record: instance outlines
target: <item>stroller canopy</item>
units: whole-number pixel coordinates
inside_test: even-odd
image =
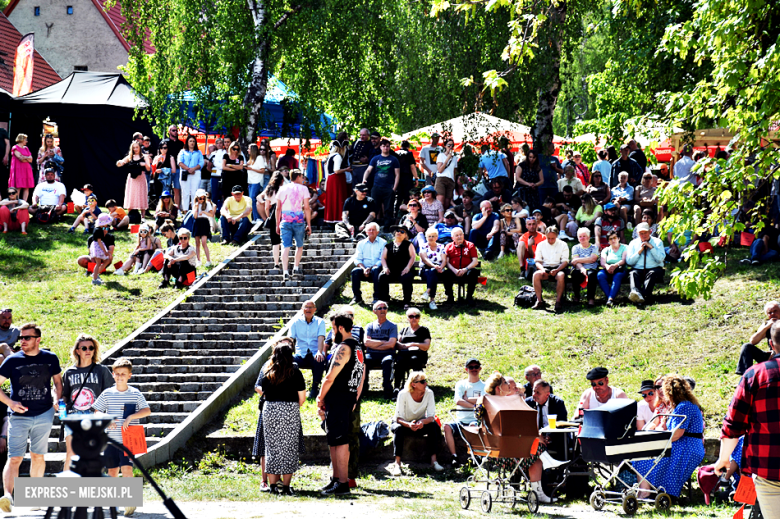
[[[632,436],[636,430],[637,402],[631,399],[615,399],[596,409],[586,409],[584,413],[582,430],[579,436],[584,438],[615,439]]]
[[[519,395],[504,396],[484,395],[483,402],[486,416],[485,427],[490,433],[496,436],[538,436],[537,412],[527,405]]]

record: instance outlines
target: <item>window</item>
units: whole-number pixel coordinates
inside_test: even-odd
[[[66,12],[68,15],[72,15],[73,13],[73,6],[67,6],[66,11]]]
[[[34,9],[34,16],[40,16],[40,8],[39,6],[35,6]]]
[[[75,66],[73,67],[74,71],[88,71],[88,66]]]

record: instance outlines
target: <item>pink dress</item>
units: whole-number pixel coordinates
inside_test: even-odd
[[[124,207],[127,210],[137,209],[143,212],[148,209],[148,186],[145,174],[144,160],[131,160],[124,168],[138,171],[138,175],[134,180],[131,174],[127,175],[125,190]]]
[[[21,161],[15,156],[14,151],[18,151],[23,156],[31,156],[29,149],[25,146],[19,146],[18,144],[13,146],[11,153],[11,163],[9,183],[7,186],[19,189],[30,188],[35,188],[35,182],[31,163]]]

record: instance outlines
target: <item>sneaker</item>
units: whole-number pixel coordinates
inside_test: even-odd
[[[98,278],[92,280],[92,284],[95,285],[99,286],[103,284],[102,280],[98,277]]]
[[[636,304],[640,304],[644,303],[644,298],[638,290],[634,289],[632,290],[631,290],[629,295],[629,299],[631,302]]]
[[[207,261],[204,266],[204,268],[211,268],[213,266],[212,262],[208,261]]]
[[[259,490],[262,492],[267,493],[271,491],[271,489],[267,483],[268,482],[262,482],[260,485]]]
[[[330,489],[334,484],[338,484],[338,480],[336,478],[332,477],[331,477],[329,482],[318,490],[321,492],[325,492],[323,491]]]
[[[544,309],[547,305],[548,304],[541,300],[537,300],[537,301],[532,307],[532,309],[537,310]]]
[[[6,513],[11,513],[13,506],[13,499],[11,495],[5,494],[0,500],[0,510]]]
[[[294,267],[291,276],[296,277],[297,277],[301,276],[302,272],[300,268],[301,267]]]
[[[348,479],[348,484],[350,489],[355,488],[357,488],[357,484],[355,479]]]
[[[321,495],[330,496],[330,495],[341,496],[350,494],[350,488],[348,483],[342,483],[335,481],[333,485],[328,488],[328,489],[321,491]]]
[[[749,265],[751,264],[751,260],[749,258],[745,258],[739,261],[739,263],[743,265]]]
[[[431,301],[430,296],[428,292],[427,291],[423,294],[422,298],[423,302],[427,303]]]
[[[285,282],[289,281],[290,277],[290,276],[289,272],[285,271],[284,273],[283,271],[283,277],[282,281]]]
[[[615,303],[613,299],[611,298],[607,300],[606,305],[606,306],[611,308],[615,306]]]
[[[565,230],[561,229],[559,232],[558,238],[562,240],[569,240],[570,238],[568,235]]]
[[[451,465],[454,469],[455,468],[461,465],[458,458],[457,455],[453,454],[452,457],[451,461]]]
[[[162,281],[158,286],[159,289],[162,289],[169,288],[169,282],[167,281]]]
[[[560,303],[556,303],[554,307],[554,313],[558,314],[563,312],[563,307],[562,303],[558,302]]]
[[[438,307],[434,301],[431,301],[428,306],[430,310],[437,310]]]
[[[85,228],[83,232],[84,235],[91,233],[90,232],[89,228]]]
[[[402,470],[401,466],[394,462],[389,465],[388,465],[387,469],[390,475],[393,476],[398,477],[402,475]]]
[[[505,256],[504,250],[503,252],[502,250],[496,258],[496,260],[499,260]]]
[[[281,488],[280,495],[295,497],[295,495],[290,486],[282,486]]]
[[[129,517],[133,515],[136,509],[136,507],[125,507],[124,510],[124,514],[122,514],[126,517]]]
[[[117,269],[114,271],[114,275],[119,276],[124,276],[125,274],[124,270],[120,268],[121,269]]]
[[[751,266],[757,266],[761,264],[760,261],[756,260],[752,260],[754,261],[751,261]]]
[[[432,464],[432,466],[436,472],[440,472],[444,470],[444,467],[437,462],[439,461],[437,461]]]
[[[72,227],[67,231],[70,235],[71,234],[75,233],[75,229],[76,228]]]

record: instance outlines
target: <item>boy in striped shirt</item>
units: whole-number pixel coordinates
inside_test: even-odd
[[[116,385],[104,391],[92,406],[97,411],[118,417],[108,427],[108,437],[122,443],[122,431],[131,425],[140,425],[138,419],[151,415],[151,410],[143,395],[138,389],[128,386],[128,382],[132,374],[132,364],[130,360],[123,357],[114,362],[111,369]],[[104,455],[105,464],[110,477],[118,477],[120,469],[123,477],[133,477],[132,465],[128,457],[116,447],[109,445],[106,449]],[[124,418],[125,410],[128,405],[136,411]]]

